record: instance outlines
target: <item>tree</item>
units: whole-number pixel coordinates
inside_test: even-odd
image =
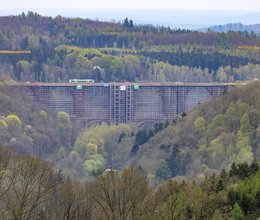
[[[171,180],[170,180],[163,184],[162,184],[156,193],[156,201],[158,205],[154,211],[154,213],[156,217],[156,219],[169,219],[173,220],[184,219],[185,215],[185,211],[187,207],[188,203],[187,202],[188,200],[187,195],[185,189],[185,185],[183,185],[175,181]]]
[[[14,114],[11,114],[7,116],[5,120],[8,126],[8,130],[12,137],[16,138],[16,140],[18,139],[22,140],[20,139],[26,138],[26,134],[25,136],[22,132],[22,122],[18,116]],[[20,146],[23,145],[23,142],[21,145],[19,144]]]
[[[0,45],[1,47],[4,41],[4,37],[2,33],[0,33]]]
[[[125,18],[124,23],[123,21],[123,26],[126,28],[128,28],[129,24],[129,22],[128,18]]]
[[[245,219],[244,214],[242,210],[238,204],[239,203],[235,203],[235,204],[231,212],[231,219],[234,220],[243,220]]]
[[[247,111],[242,117],[240,121],[240,129],[239,131],[242,136],[244,135],[245,136],[249,136],[249,138],[252,134],[254,129],[250,122],[249,117]]]
[[[199,131],[204,132],[205,130],[206,122],[204,118],[200,116],[199,118],[198,116],[194,123],[195,126]]]
[[[212,140],[209,145],[208,150],[210,154],[207,159],[209,164],[211,168],[216,169],[223,169],[225,168],[225,164],[223,167],[222,163],[229,160],[228,156],[230,156],[226,154],[225,146],[223,144],[221,138],[221,136],[220,136],[217,138]]]
[[[101,154],[92,154],[90,155],[89,155],[87,160],[85,160],[83,167],[86,173],[86,174],[96,176],[100,174],[104,169],[106,160],[105,159]]]
[[[75,69],[76,67],[77,72],[79,72],[79,74],[74,77],[76,77],[85,79],[88,78],[92,78],[93,74],[93,66],[91,62],[85,57],[84,58],[83,54],[79,54],[76,60]]]
[[[0,196],[2,199],[2,197],[5,193],[8,188],[5,187],[5,182],[7,173],[9,172],[11,161],[13,158],[14,157],[12,152],[8,149],[6,149],[0,148]],[[1,199],[0,200],[1,202]]]
[[[216,115],[212,120],[212,121],[208,126],[207,130],[207,134],[209,137],[213,137],[217,134],[214,134],[218,132],[216,132],[217,128],[223,127],[225,124],[225,119],[224,115]]]
[[[9,126],[13,126],[18,128],[21,129],[22,125],[22,123],[20,119],[17,115],[11,114],[6,117],[6,121],[8,125]]]
[[[7,121],[5,121],[2,119],[0,119],[0,127],[7,128],[8,126],[6,122]]]
[[[134,26],[133,20],[130,19],[129,22],[129,28],[133,28]]]
[[[165,180],[169,179],[170,177],[171,179],[171,170],[170,170],[165,162],[162,162],[158,168],[157,168],[156,172],[156,176]]]
[[[35,79],[32,73],[33,64],[29,62],[26,60],[22,60],[18,61],[16,65],[17,71],[18,72],[17,75],[18,80],[25,81],[34,81]]]
[[[150,189],[147,182],[137,169],[133,168],[127,168],[121,173],[113,170],[109,171],[104,175],[98,177],[95,184],[94,198],[96,202],[96,210],[103,215],[99,218],[117,220],[135,219],[139,219],[147,213]]]
[[[65,112],[58,112],[56,118],[56,124],[58,131],[60,139],[62,146],[64,146],[68,148],[71,146],[71,124],[69,115]]]
[[[38,211],[42,209],[44,204],[50,195],[52,191],[53,186],[50,181],[51,177],[52,178],[56,179],[54,170],[52,166],[47,162],[43,161],[39,159],[28,156],[16,156],[12,161],[9,168],[8,172],[5,176],[5,187],[6,191],[2,197],[2,207],[4,215],[8,218],[20,220],[25,219],[35,219],[38,213]]]
[[[93,199],[91,195],[91,189],[89,184],[84,185],[79,182],[68,179],[67,180],[58,184],[57,190],[57,194],[56,203],[49,207],[50,211],[49,217],[52,218],[63,220],[86,219],[91,219],[93,203]]]

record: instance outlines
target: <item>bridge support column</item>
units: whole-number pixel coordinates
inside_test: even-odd
[[[110,119],[111,123],[119,124],[120,123],[127,123],[131,121],[132,119],[132,97],[133,93],[131,85],[122,85],[124,86],[116,85],[111,85],[110,90]]]
[[[186,91],[187,89],[183,86],[178,86],[177,89],[177,114],[181,114],[185,112],[186,112],[185,105]]]
[[[83,89],[79,90],[75,89],[72,93],[73,93],[73,112],[77,121],[79,120],[84,122],[85,124],[85,107],[86,103],[85,98],[85,93]]]
[[[163,114],[165,118],[169,118],[174,116],[175,114],[176,116],[177,106],[177,97],[175,89],[173,87],[167,86],[166,88],[166,85],[163,89],[162,97],[163,105]]]
[[[42,105],[42,107],[48,108],[49,92],[49,87],[45,86],[44,87],[42,86],[36,86],[32,87],[29,87],[31,91],[33,99]]]

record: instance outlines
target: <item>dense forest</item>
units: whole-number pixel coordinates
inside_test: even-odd
[[[132,163],[140,166],[151,174],[151,177],[157,176],[166,179],[172,176],[184,176],[180,179],[195,179],[206,178],[223,169],[230,169],[233,163],[252,162],[255,158],[258,162],[260,158],[259,150],[260,144],[259,128],[260,120],[260,85],[258,81],[256,83],[231,90],[223,97],[214,99],[196,108],[185,117],[178,119],[173,119],[173,123],[155,135],[139,147],[138,154],[132,158]]]
[[[108,171],[91,182],[81,182],[74,180],[64,178],[61,173],[56,171],[53,166],[49,163],[31,156],[19,156],[6,149],[0,149],[0,167],[1,171],[0,180],[0,210],[1,218],[6,219],[94,219],[111,219],[115,220],[140,219],[154,220],[161,219],[232,219],[236,220],[241,219],[256,219],[260,212],[260,190],[259,186],[260,178],[260,170],[258,164],[254,162],[248,165],[244,163],[239,165],[233,164],[231,170],[227,173],[224,169],[221,174],[202,181],[198,184],[184,182],[180,183],[173,180],[169,180],[162,184],[156,189],[151,186],[140,170],[133,168],[127,168],[121,172],[113,170]]]
[[[119,170],[134,165],[143,171],[149,180],[155,185],[172,177],[176,177],[186,181],[204,179],[218,173],[223,169],[230,170],[233,163],[249,163],[260,159],[260,126],[260,83],[257,81],[247,85],[242,85],[229,91],[225,96],[217,98],[199,106],[187,115],[178,116],[170,120],[139,126],[134,124],[106,125],[94,125],[87,128],[82,128],[71,122],[67,112],[60,112],[54,117],[35,105],[27,94],[21,94],[2,83],[0,97],[1,118],[0,123],[0,141],[3,146],[7,146],[20,154],[29,154],[43,158],[53,163],[57,168],[62,170],[63,174],[72,178],[90,179],[101,174],[106,168]]]
[[[236,32],[232,31],[217,33],[210,30],[206,33],[195,31],[177,29],[173,30],[166,27],[157,27],[150,25],[135,25],[131,19],[126,19],[120,23],[94,21],[80,18],[45,17],[33,12],[16,16],[0,17],[0,50],[30,50],[31,54],[0,54],[0,74],[10,76],[13,80],[28,81],[55,82],[66,82],[71,78],[92,78],[99,82],[118,81],[157,81],[161,82],[170,81],[197,82],[231,82],[259,78],[260,66],[259,50],[260,38],[253,32]]]
[[[45,17],[33,12],[16,16],[0,17],[0,198],[0,216],[5,219],[143,219],[257,219],[260,215],[260,172],[259,168],[260,154],[260,81],[260,37],[253,32],[236,32],[232,31],[216,33],[211,30],[204,32],[157,27],[150,25],[136,25],[130,18],[120,22],[102,22],[79,18]],[[16,81],[31,82],[66,82],[73,78],[92,78],[98,82],[125,81],[164,82],[168,81],[189,82],[233,82],[250,80],[250,83],[239,83],[222,97],[218,97],[198,106],[187,114],[182,114],[167,120],[147,124],[91,125],[84,127],[72,122],[68,114],[61,111],[54,115],[35,103],[27,91],[21,91],[9,86]],[[29,53],[22,53],[25,49]]]
[[[73,126],[64,112],[58,113],[56,119],[52,117],[31,102],[30,98],[25,94],[20,96],[14,91],[9,91],[7,82],[1,84],[1,111],[0,130],[2,147],[0,151],[0,197],[1,217],[6,219],[150,219],[256,219],[260,214],[260,174],[259,165],[255,160],[259,160],[260,138],[259,128],[260,116],[260,86],[259,82],[231,90],[223,97],[218,98],[200,106],[188,115],[168,121],[145,126],[137,130],[128,125],[121,125],[109,127],[96,126],[82,130],[80,135],[76,138]],[[83,177],[80,182],[75,175]],[[175,180],[169,178],[175,175]],[[47,160],[40,160],[39,156]],[[130,166],[135,164],[136,168]]]

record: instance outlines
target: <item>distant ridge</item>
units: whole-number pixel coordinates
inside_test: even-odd
[[[253,32],[257,35],[259,35],[260,33],[260,24],[245,25],[241,23],[228,23],[230,24],[222,25],[217,25],[211,26],[207,28],[198,29],[202,31],[207,31],[209,28],[211,31],[218,32],[223,32],[234,31],[239,32],[237,31],[244,32],[248,32],[250,35],[252,31]]]
[[[209,10],[185,10],[163,9],[102,9],[62,9],[26,8],[28,9],[0,10],[0,16],[13,15],[17,15],[23,12],[33,11],[45,16],[50,16],[55,17],[59,15],[66,17],[76,17],[85,18],[102,21],[111,21],[120,22],[127,17],[132,19],[135,24],[151,24],[160,26],[164,26],[174,28],[197,29],[210,26],[217,25],[224,25],[230,23],[240,23],[248,25],[251,24],[257,24],[260,20],[260,12],[238,11]]]

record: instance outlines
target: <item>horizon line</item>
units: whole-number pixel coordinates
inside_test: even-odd
[[[258,10],[239,10],[231,9],[233,10],[225,9],[194,9],[176,8],[58,8],[54,7],[50,8],[44,7],[37,8],[33,7],[34,8],[24,8],[0,9],[0,11],[10,11],[23,10],[27,11],[36,10],[75,10],[83,11],[88,10],[123,10],[132,11],[136,10],[155,11],[153,10],[158,11],[162,10],[165,11],[214,11],[219,12],[217,11],[230,12],[243,12],[252,13],[252,12],[256,13],[260,13],[260,11]]]

